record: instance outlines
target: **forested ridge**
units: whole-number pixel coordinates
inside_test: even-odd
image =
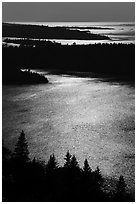
[[[94,73],[105,75],[116,76],[127,76],[128,79],[134,81],[135,73],[135,44],[105,44],[83,45],[61,45],[61,44],[44,41],[24,40],[17,40],[20,45],[19,47],[9,46],[4,45],[3,48],[2,55],[3,75],[6,75],[17,69],[28,69],[59,70],[64,72],[67,71],[74,71]]]

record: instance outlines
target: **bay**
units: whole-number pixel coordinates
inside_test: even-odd
[[[2,112],[3,132],[3,138],[4,142],[9,148],[13,150],[21,131],[24,129],[29,146],[30,156],[31,158],[35,157],[47,161],[50,155],[54,153],[60,165],[64,164],[64,158],[67,151],[69,150],[71,154],[75,154],[79,162],[80,166],[83,166],[84,159],[87,158],[90,164],[92,169],[95,169],[98,165],[104,175],[118,178],[122,173],[130,189],[134,190],[135,168],[134,170],[135,160],[135,124],[134,126],[135,119],[134,88],[126,84],[108,82],[104,82],[100,79],[94,78],[87,78],[65,75],[55,75],[45,72],[50,82],[50,84],[14,86],[3,86]]]

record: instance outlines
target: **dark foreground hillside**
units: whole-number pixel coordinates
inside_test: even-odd
[[[130,80],[134,81],[135,71],[135,45],[133,44],[125,45],[127,44],[105,44],[83,45],[62,45],[57,43],[53,43],[45,41],[23,40],[13,41],[13,43],[18,43],[21,45],[18,47],[9,46],[11,47],[3,46],[2,56],[3,70],[5,73],[8,72],[13,71],[18,68],[21,69],[31,69],[60,70],[64,72],[67,71],[74,71],[94,73],[121,77],[126,76]]]
[[[3,144],[2,155],[2,176],[3,180],[2,185],[2,193],[3,201],[8,202],[28,202],[53,201],[51,202],[60,201],[71,201],[108,202],[123,202],[134,202],[134,198],[128,193],[126,184],[122,175],[121,175],[116,183],[115,188],[112,190],[110,185],[107,189],[104,188],[104,184],[106,180],[102,175],[99,166],[93,171],[89,165],[87,159],[85,159],[83,168],[80,168],[77,160],[75,155],[71,155],[68,151],[65,157],[65,162],[63,167],[59,166],[54,155],[51,155],[47,164],[34,158],[33,160],[30,160],[29,155],[28,145],[25,136],[24,132],[22,131],[18,140],[16,144],[15,149],[13,153],[9,150]]]

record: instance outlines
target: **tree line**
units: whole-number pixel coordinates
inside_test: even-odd
[[[130,80],[134,81],[135,75],[135,44],[105,44],[83,45],[61,45],[57,43],[46,42],[27,40],[23,40],[19,42],[21,42],[20,47],[12,47],[14,46],[6,47],[4,45],[2,52],[2,58],[3,74],[9,73],[17,69],[35,69],[56,70],[65,72],[66,71],[74,71],[95,73],[101,75],[107,75],[117,77],[126,78]]]
[[[48,80],[44,75],[40,74],[30,71],[30,69],[29,69],[25,71],[23,71],[19,69],[11,69],[7,70],[3,70],[2,75],[2,83],[5,84],[23,85],[24,84],[33,84],[48,83]]]
[[[87,159],[85,159],[83,168],[80,167],[75,155],[71,155],[69,151],[66,154],[65,159],[64,166],[59,166],[54,154],[50,156],[50,157],[47,163],[44,162],[35,158],[32,161],[29,156],[28,144],[24,132],[22,131],[15,146],[14,152],[11,152],[3,143],[2,154],[2,179],[3,177],[2,186],[2,195],[3,201],[12,202],[41,202],[50,201],[54,202],[59,201],[69,202],[73,201],[81,202],[79,201],[107,202],[107,201],[111,202],[115,201],[116,202],[124,201],[127,202],[134,201],[134,198],[127,191],[127,187],[124,179],[122,175],[119,178],[115,187],[114,191],[109,190],[109,192],[104,190],[103,184],[105,183],[105,179],[101,173],[99,166],[93,171],[90,166]]]

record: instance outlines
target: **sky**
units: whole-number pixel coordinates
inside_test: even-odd
[[[107,21],[114,22],[133,22],[135,17],[135,3],[133,2],[3,2],[2,5],[2,21],[5,22],[38,22],[36,21],[43,22],[41,21],[48,22],[105,22],[103,21],[109,22]]]

